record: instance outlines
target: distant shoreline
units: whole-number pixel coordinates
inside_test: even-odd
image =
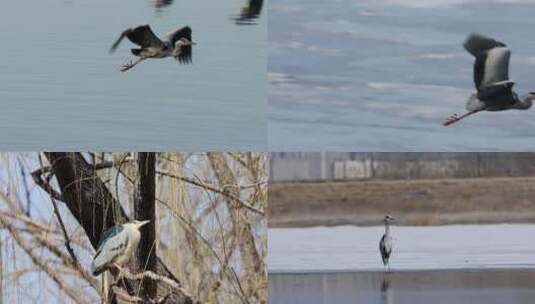
[[[350,225],[365,226],[381,225],[383,216],[388,213],[398,217],[397,225],[410,225],[421,226],[434,225],[500,223],[535,223],[535,177],[500,177],[498,178],[461,178],[413,180],[386,180],[303,182],[270,182],[269,192],[268,225],[272,228]]]

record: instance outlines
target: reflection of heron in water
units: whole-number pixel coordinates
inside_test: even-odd
[[[126,29],[112,46],[110,52],[114,51],[125,37],[142,48],[131,49],[132,54],[139,58],[135,61],[131,61],[123,66],[121,70],[123,72],[133,67],[140,62],[149,58],[163,58],[172,56],[181,63],[190,63],[192,50],[191,46],[195,44],[191,39],[191,28],[187,26],[177,29],[166,34],[163,39],[158,38],[153,32],[148,24]]]
[[[254,19],[256,19],[260,16],[263,5],[263,0],[248,0],[247,5],[241,8],[240,14],[236,17],[234,19],[236,23],[240,25],[249,24],[254,24]]]
[[[385,304],[392,304],[393,302],[390,286],[391,282],[390,281],[390,275],[391,274],[387,273],[383,276],[383,278],[381,286],[381,295],[382,303]]]
[[[521,98],[512,90],[514,82],[509,79],[508,71],[509,67],[510,51],[505,44],[484,36],[476,34],[471,34],[464,43],[464,48],[475,57],[474,72],[474,80],[477,92],[470,97],[466,104],[467,113],[460,116],[455,114],[446,120],[443,125],[446,126],[456,122],[470,115],[483,111],[500,111],[512,109],[523,110],[529,109],[532,105],[532,101],[535,100],[535,92],[531,92]]]
[[[379,247],[383,263],[386,269],[390,270],[389,265],[389,258],[391,254],[392,250],[392,239],[390,235],[390,223],[395,219],[389,215],[386,215],[384,219],[385,228],[385,232],[382,237],[380,241]]]

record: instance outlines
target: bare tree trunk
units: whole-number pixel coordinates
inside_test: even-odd
[[[138,272],[148,270],[156,272],[156,253],[155,230],[155,223],[156,219],[155,210],[155,153],[141,152],[138,155],[138,177],[137,194],[134,207],[134,215],[137,220],[150,220],[150,223],[146,224],[141,230],[141,239],[136,253],[137,261],[136,265]],[[156,298],[157,285],[156,281],[145,278],[143,281],[141,289],[143,295],[151,299]]]
[[[86,233],[93,247],[97,248],[98,243],[101,233],[112,226],[129,221],[123,209],[109,191],[104,183],[98,176],[93,166],[88,163],[80,153],[53,152],[55,153],[45,152],[61,190],[62,199],[74,217],[80,224]],[[164,303],[193,303],[192,298],[184,293],[178,293],[164,284],[158,284],[158,297],[165,298]],[[157,258],[156,273],[163,276],[167,277],[180,284],[178,280],[168,269],[161,259]]]

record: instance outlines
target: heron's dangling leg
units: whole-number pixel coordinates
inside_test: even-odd
[[[119,265],[115,263],[112,263],[110,269],[111,270],[113,269],[112,273],[116,279],[115,280],[113,284],[114,285],[118,285],[119,281],[120,282],[124,285],[122,286],[126,286],[126,281],[125,283],[123,272],[123,268]]]
[[[145,59],[144,57],[140,57],[135,61],[129,60],[131,61],[127,63],[122,66],[121,71],[123,72],[128,70],[132,68],[140,62]]]
[[[454,123],[459,121],[464,118],[468,116],[476,113],[480,111],[481,110],[472,110],[474,111],[470,111],[460,116],[459,116],[456,114],[453,115],[447,118],[445,122],[444,121],[443,126],[447,126]]]

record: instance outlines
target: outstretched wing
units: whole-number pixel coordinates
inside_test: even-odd
[[[261,12],[263,5],[263,0],[248,0],[246,6],[242,7],[239,15],[235,18],[234,19],[238,25],[247,25],[254,24],[253,21],[254,19],[258,18]]]
[[[191,42],[192,40],[192,30],[188,25],[179,29],[170,32],[165,35],[163,40],[170,45],[174,46],[177,41],[184,38]],[[176,58],[179,62],[184,64],[191,63],[192,59],[192,48],[191,44],[186,46],[181,46],[180,55]]]
[[[263,0],[250,0],[249,3],[250,13],[255,15],[258,16],[261,12],[263,4]]]
[[[116,226],[103,233],[101,237],[97,251],[92,263],[92,267],[93,275],[98,275],[104,271],[105,271],[108,264],[114,261],[119,255],[123,253],[127,246],[129,240],[127,232],[120,226]]]
[[[168,6],[172,4],[173,0],[156,0],[154,5],[155,5],[156,8],[162,8],[166,6]]]
[[[504,43],[497,41],[493,39],[476,33],[471,33],[464,42],[463,45],[466,50],[474,56],[476,57],[482,53],[496,47],[507,47]]]
[[[499,86],[512,87],[513,82],[509,80],[508,70],[509,70],[510,51],[504,43],[495,40],[478,34],[472,34],[464,41],[464,48],[476,58],[474,66],[474,81],[476,89],[479,91],[485,90],[489,87]]]
[[[125,30],[117,40],[111,47],[110,52],[114,52],[122,40],[126,37],[132,42],[138,45],[143,48],[151,47],[160,48],[164,48],[165,46],[163,42],[154,34],[149,25],[143,25],[135,27]]]

